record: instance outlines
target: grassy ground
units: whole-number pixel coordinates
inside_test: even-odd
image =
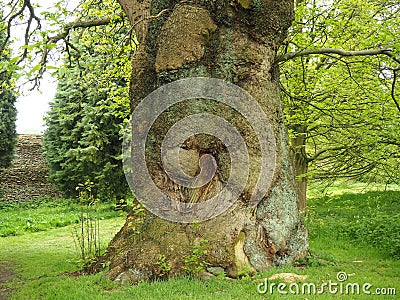
[[[28,232],[36,232],[78,223],[81,215],[81,207],[78,202],[67,199],[61,199],[54,201],[51,199],[38,199],[33,201],[16,203],[14,202],[0,202],[0,237],[14,236],[24,234]],[[98,205],[98,210],[100,218],[105,219],[118,217],[119,213],[114,208],[114,204],[107,203]]]
[[[398,299],[399,296],[379,295],[342,295],[339,291],[335,294],[327,293],[327,287],[322,295],[291,295],[287,287],[288,295],[280,295],[275,287],[274,293],[258,294],[255,280],[264,278],[276,273],[289,272],[308,276],[305,282],[314,284],[318,287],[325,282],[340,283],[336,277],[338,272],[344,272],[349,275],[345,283],[371,284],[370,293],[375,293],[377,288],[394,288],[400,294],[400,232],[398,223],[400,210],[400,191],[349,193],[337,188],[328,195],[313,190],[313,197],[309,202],[310,211],[306,220],[310,231],[310,244],[312,251],[309,257],[299,262],[297,266],[276,268],[252,278],[247,277],[235,281],[219,278],[208,281],[201,281],[183,277],[166,281],[143,283],[137,286],[122,286],[118,283],[102,280],[100,274],[90,276],[70,277],[64,274],[79,268],[79,262],[72,235],[72,225],[51,229],[58,226],[47,226],[41,232],[20,231],[18,236],[0,237],[0,265],[14,268],[14,275],[11,282],[0,284],[0,290],[12,289],[12,299],[282,299]],[[13,211],[0,211],[0,223],[5,215],[16,215],[13,220],[7,219],[9,229],[12,224],[21,227],[20,222],[16,216],[21,215],[24,219],[27,215],[33,220],[35,215],[42,215],[44,220],[55,218],[53,210],[48,213],[40,207],[14,207]],[[101,221],[101,238],[104,246],[125,222],[121,216]]]

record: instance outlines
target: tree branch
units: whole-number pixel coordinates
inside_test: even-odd
[[[87,28],[101,26],[109,24],[111,22],[111,18],[103,18],[105,19],[101,19],[86,21],[78,21],[69,23],[65,25],[64,30],[63,32],[57,35],[48,38],[48,43],[55,43],[61,40],[66,38],[69,34],[71,30],[79,28]]]
[[[105,18],[101,19],[85,21],[77,21],[66,24],[63,32],[57,35],[52,37],[48,37],[46,44],[54,44],[61,40],[66,40],[71,30],[79,28],[88,28],[102,26],[107,25],[111,22],[111,18]],[[139,20],[132,25],[129,32],[131,32],[134,27],[141,22],[152,19],[159,18],[163,14],[171,10],[167,9],[164,9],[156,15],[148,16],[147,18]],[[47,61],[48,51],[47,47],[44,47],[42,54],[41,62],[40,62],[42,66],[39,72],[40,76],[43,74],[46,61]],[[77,50],[73,45],[67,42],[68,45]],[[121,17],[119,21],[123,22],[123,16],[119,16]]]
[[[11,36],[11,27],[13,20],[17,18],[19,16],[23,15],[23,13],[25,9],[27,6],[25,0],[21,8],[14,14],[9,18],[7,24],[6,29],[7,27],[7,32],[3,42],[0,46],[0,54],[2,54],[8,43]]]
[[[385,55],[389,57],[398,63],[400,63],[400,59],[396,57],[391,49],[373,49],[367,50],[351,51],[347,51],[342,49],[334,48],[322,48],[318,49],[308,49],[300,51],[294,52],[290,52],[283,55],[277,57],[276,63],[282,63],[295,58],[309,55],[322,54],[336,54],[342,56],[366,56]]]
[[[35,83],[34,88],[38,85],[38,81],[43,75],[45,68],[49,52],[47,45],[56,43],[61,40],[64,40],[67,46],[71,47],[79,53],[79,50],[70,43],[67,40],[71,30],[79,28],[88,28],[102,26],[109,24],[111,22],[111,18],[105,18],[101,19],[85,21],[77,21],[66,24],[63,32],[57,35],[50,37],[48,37],[43,48],[42,52],[42,56],[40,62],[41,67],[38,74],[35,78]]]
[[[399,71],[400,69],[397,69],[393,70],[393,79],[391,89],[391,95],[392,99],[394,102],[400,114],[400,105],[395,96],[395,87],[397,79],[397,71]]]

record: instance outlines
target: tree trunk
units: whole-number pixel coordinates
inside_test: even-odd
[[[298,208],[300,212],[304,211],[306,207],[306,198],[307,182],[308,180],[306,175],[308,171],[308,163],[307,159],[305,146],[306,142],[306,135],[307,127],[302,125],[297,125],[292,128],[295,133],[296,133],[296,137],[290,140],[291,151],[290,151],[293,163],[294,168],[294,172],[296,179],[296,188],[298,196]]]
[[[219,78],[244,88],[261,106],[268,118],[274,135],[276,147],[276,166],[271,177],[272,184],[256,207],[248,205],[260,171],[261,152],[257,136],[245,118],[233,109],[224,104],[206,100],[202,101],[190,100],[175,105],[155,121],[147,139],[146,161],[151,176],[156,186],[171,198],[183,202],[199,202],[218,194],[225,185],[230,174],[231,161],[227,158],[227,148],[221,141],[206,134],[198,134],[189,138],[182,147],[181,165],[186,173],[198,174],[199,158],[205,154],[212,154],[217,164],[217,171],[206,191],[201,187],[197,189],[177,186],[166,174],[160,159],[161,141],[171,126],[186,116],[202,112],[208,112],[219,116],[235,126],[246,142],[250,161],[249,180],[240,197],[228,210],[214,218],[199,223],[187,224],[168,221],[149,213],[140,218],[133,213],[128,217],[125,225],[110,243],[107,253],[96,266],[106,261],[110,262],[107,278],[133,282],[197,271],[205,266],[223,268],[228,276],[236,277],[245,272],[261,271],[272,266],[291,263],[306,254],[308,248],[307,233],[300,219],[297,207],[298,200],[288,145],[288,136],[284,124],[278,88],[278,71],[274,61],[277,49],[285,37],[286,32],[292,21],[293,1],[272,0],[254,1],[212,1],[202,0],[189,2],[154,0],[149,3],[130,0],[119,0],[133,25],[137,23],[135,12],[139,6],[145,11],[138,14],[155,16],[138,28],[139,50],[133,60],[133,70],[131,88],[132,109],[136,107],[141,100],[158,87],[176,80],[195,76]]]

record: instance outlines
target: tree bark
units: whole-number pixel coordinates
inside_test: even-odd
[[[185,224],[168,221],[148,213],[140,219],[132,213],[121,230],[110,243],[106,254],[94,267],[100,268],[101,262],[110,261],[107,277],[135,283],[144,280],[181,274],[189,270],[188,262],[192,257],[196,266],[222,267],[228,276],[236,277],[245,272],[261,271],[273,266],[290,263],[306,254],[308,250],[307,233],[301,221],[297,207],[298,200],[288,145],[287,131],[283,123],[283,116],[278,87],[278,69],[275,63],[276,53],[292,20],[293,4],[290,0],[237,1],[212,1],[202,0],[189,2],[153,0],[144,15],[155,16],[167,8],[169,12],[140,26],[141,45],[133,60],[131,89],[132,109],[145,97],[159,86],[184,78],[197,76],[219,78],[242,87],[257,101],[267,115],[275,137],[276,149],[276,166],[271,187],[255,208],[249,206],[249,200],[260,170],[260,149],[254,132],[243,117],[225,105],[206,100],[202,102],[191,100],[176,105],[154,123],[148,139],[146,158],[150,173],[156,185],[173,199],[188,203],[196,195],[196,201],[202,201],[198,195],[208,194],[212,196],[219,192],[229,176],[230,161],[226,159],[226,148],[216,139],[206,135],[196,135],[185,143],[183,168],[195,174],[199,164],[198,159],[202,154],[211,154],[216,158],[218,170],[213,179],[213,184],[207,192],[177,186],[166,175],[160,159],[160,142],[170,127],[183,117],[200,112],[211,112],[234,124],[245,140],[249,150],[250,168],[248,183],[241,196],[226,212],[212,219],[196,224]],[[133,15],[139,2],[119,0],[132,23],[137,21]],[[164,268],[160,260],[165,257]]]
[[[308,164],[305,147],[306,143],[306,137],[307,127],[303,125],[297,125],[292,128],[295,133],[296,133],[296,137],[290,140],[291,156],[293,162],[294,170],[294,174],[296,178],[296,188],[298,196],[298,209],[301,214],[306,208],[306,198],[307,184],[308,180],[306,175],[308,171]]]

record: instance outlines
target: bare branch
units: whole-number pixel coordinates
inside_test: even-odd
[[[30,32],[31,24],[32,26],[32,22],[34,19],[37,23],[37,29],[41,30],[41,20],[35,14],[34,9],[30,2],[30,0],[24,0],[24,5],[28,8],[29,12],[29,17],[25,31],[24,38],[24,45],[25,47],[23,53],[21,57],[17,63],[18,64],[24,60],[27,56],[28,52],[27,47],[29,43],[29,39],[31,34]]]
[[[7,32],[5,38],[3,42],[0,46],[0,54],[3,53],[4,50],[7,45],[9,40],[11,36],[11,25],[14,19],[23,14],[24,11],[26,7],[26,2],[24,2],[23,6],[14,14],[10,17],[7,23]]]

